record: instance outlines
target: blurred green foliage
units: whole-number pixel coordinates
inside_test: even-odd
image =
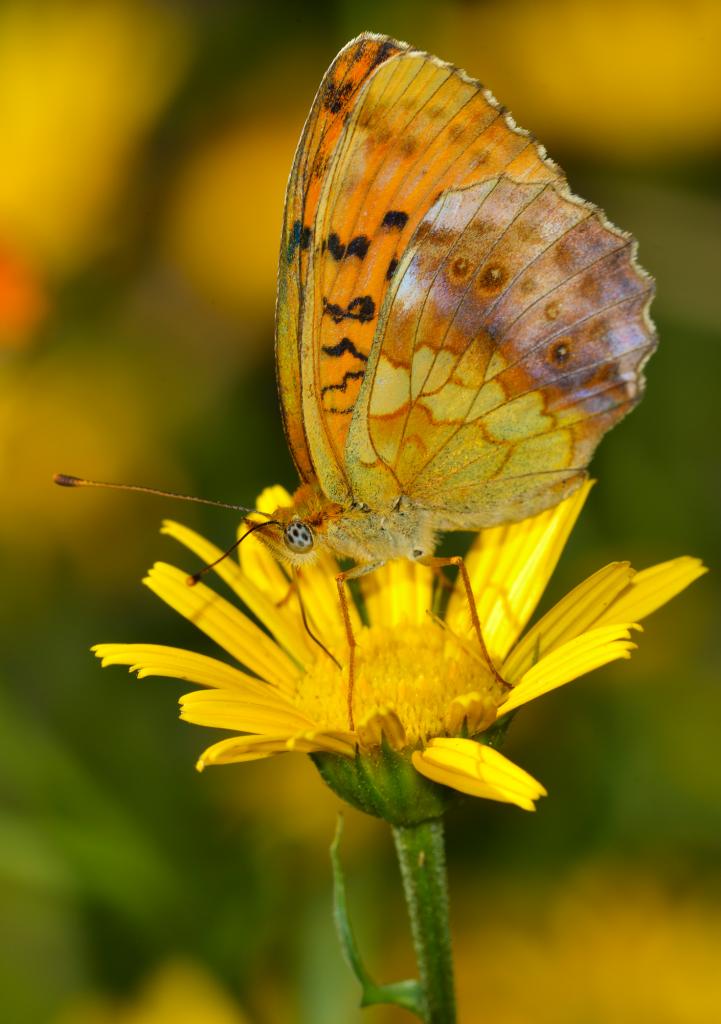
[[[162,515],[178,516],[223,545],[235,532],[228,514],[114,494],[60,492],[49,483],[54,470],[135,481],[244,503],[270,482],[295,483],[278,415],[272,360],[275,260],[284,186],[296,140],[322,72],[344,41],[366,28],[394,34],[466,67],[494,89],[567,171],[573,187],[639,238],[641,261],[657,278],[660,346],[648,369],[648,393],[639,409],[604,442],[593,467],[598,483],[547,597],[548,602],[611,558],[629,558],[639,567],[687,552],[719,566],[721,381],[721,202],[717,191],[721,117],[718,61],[721,9],[715,2],[659,3],[510,2],[289,4],[34,0],[0,8],[0,456],[4,483],[0,527],[4,566],[0,793],[0,1013],[11,1024],[153,1024],[295,1021],[318,1024],[357,1020],[356,989],[332,935],[328,856],[337,802],[301,757],[195,774],[192,764],[206,737],[174,721],[177,686],[102,672],[87,650],[96,641],[149,641],[208,648],[138,583],[150,562],[179,554],[156,530]],[[556,1007],[549,1020],[630,1020],[709,1021],[721,1003],[716,970],[704,951],[719,949],[721,805],[718,579],[714,572],[651,620],[637,655],[531,707],[514,723],[508,751],[552,793],[534,816],[469,800],[449,821],[449,854],[464,1022],[524,1020],[513,987],[544,953],[538,999]],[[344,854],[356,924],[371,971],[413,971],[390,841],[380,824],[349,811]],[[636,987],[634,1000],[599,1003],[594,978]],[[587,959],[570,955],[581,932],[588,936]],[[368,1022],[401,1019],[369,1009]],[[639,973],[623,973],[633,955]]]

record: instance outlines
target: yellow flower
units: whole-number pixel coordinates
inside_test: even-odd
[[[490,895],[485,885],[482,921],[468,914],[455,936],[459,1018],[467,1024],[555,1024],[571,1022],[694,1024],[715,1019],[721,1002],[721,977],[718,970],[718,951],[721,940],[721,914],[715,900],[694,892],[692,883],[681,887],[654,876],[653,869],[635,874],[627,868],[588,864],[572,875],[565,872],[555,888],[516,902],[516,911],[509,915],[507,907],[515,902],[510,892]],[[479,962],[482,966],[483,1001],[479,1006]],[[488,935],[488,921],[494,921],[492,941]]]
[[[166,257],[201,294],[224,310],[241,318],[247,329],[249,321],[265,323],[272,307],[282,212],[276,197],[283,194],[293,156],[293,143],[303,116],[276,118],[264,110],[257,116],[241,119],[227,126],[192,153],[182,169],[169,199],[164,241]],[[262,160],[249,158],[254,153],[262,154]],[[238,244],[239,239],[252,240],[252,244]]]
[[[560,146],[609,162],[678,161],[713,154],[721,137],[721,63],[718,59],[721,12],[719,0],[689,0],[683,5],[668,0],[521,0],[495,0],[482,4],[457,3],[444,6],[432,33],[438,51],[452,53],[457,63],[475,73],[506,103],[523,126],[530,127],[551,147]]]
[[[514,804],[528,811],[545,791],[542,785],[496,750],[512,713],[529,701],[618,658],[629,658],[638,622],[706,572],[698,559],[682,557],[637,573],[627,562],[612,562],[577,587],[523,635],[591,487],[588,483],[560,505],[523,522],[481,532],[466,560],[488,651],[506,685],[501,684],[482,656],[472,630],[468,606],[461,586],[453,588],[442,616],[429,612],[444,595],[431,570],[414,563],[397,561],[360,580],[361,604],[350,607],[357,644],[353,729],[348,723],[348,649],[333,579],[339,568],[328,556],[302,572],[302,600],[312,629],[338,662],[319,649],[303,627],[300,607],[284,569],[254,536],[241,544],[239,565],[226,558],[215,570],[266,631],[235,605],[204,585],[188,586],[185,572],[164,563],[155,564],[144,583],[221,646],[243,669],[201,654],[156,645],[100,644],[93,649],[104,665],[125,664],[140,677],[151,675],[182,679],[205,687],[181,697],[181,717],[189,722],[235,732],[202,752],[197,768],[264,758],[290,751],[310,753],[330,786],[360,808],[400,824],[441,814],[450,790]],[[209,563],[221,555],[216,547],[186,527],[167,521],[162,529]],[[268,512],[291,499],[281,488],[270,488],[260,498],[258,509]]]
[[[3,246],[40,274],[56,280],[80,269],[108,241],[108,223],[122,188],[135,167],[145,138],[175,89],[184,68],[191,43],[181,5],[128,3],[123,0],[97,0],[93,3],[64,0],[39,4],[13,0],[0,6],[0,220]]]
[[[134,997],[124,1002],[94,994],[73,999],[55,1020],[53,1024],[198,1024],[248,1024],[248,1018],[221,986],[201,965],[190,960],[174,959],[163,964],[146,979]]]

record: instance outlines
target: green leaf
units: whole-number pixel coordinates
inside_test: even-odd
[[[414,979],[410,979],[383,985],[376,984],[369,975],[361,959],[348,915],[346,889],[339,853],[339,847],[343,829],[343,817],[339,814],[335,835],[330,850],[334,882],[333,891],[334,895],[333,910],[336,928],[344,958],[362,987],[361,1007],[382,1004],[394,1004],[409,1011],[423,1020],[425,1016],[424,998],[419,982]]]

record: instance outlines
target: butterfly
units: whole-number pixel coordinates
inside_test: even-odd
[[[364,33],[343,47],[324,76],[303,131],[288,184],[280,256],[276,318],[276,367],[285,433],[301,482],[290,508],[279,508],[259,537],[297,566],[321,549],[356,562],[343,578],[361,575],[396,557],[431,562],[439,532],[482,528],[526,518],[556,504],[583,482],[593,451],[605,432],[637,403],[644,387],[642,368],[657,343],[648,311],[654,283],[635,261],[636,241],[610,224],[599,209],[572,194],[560,169],[482,85],[454,66],[388,37]]]
[[[584,481],[591,456],[603,435],[637,403],[645,386],[641,370],[657,344],[649,312],[654,282],[636,263],[634,238],[612,226],[599,209],[571,194],[563,173],[528,132],[520,129],[487,89],[454,66],[386,36],[364,33],[343,47],[324,76],[302,133],[288,184],[280,252],[276,317],[276,371],[285,432],[301,482],[290,507],[281,507],[252,528],[258,537],[296,569],[323,550],[355,564],[336,578],[350,649],[349,716],[352,720],[353,638],[344,583],[399,557],[438,566],[452,562],[459,567],[480,644],[482,633],[463,560],[434,558],[437,536],[444,531],[478,529],[527,518],[563,500]],[[55,482],[74,486],[83,481],[59,474]]]

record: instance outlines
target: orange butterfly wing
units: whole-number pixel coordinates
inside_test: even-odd
[[[633,261],[629,239],[605,223],[595,209],[569,195],[561,172],[480,85],[446,63],[382,37],[362,36],[343,49],[322,82],[297,152],[288,192],[279,284],[277,360],[286,432],[303,480],[317,479],[325,495],[337,502],[361,501],[379,510],[392,505],[401,493],[438,512],[437,525],[485,525],[527,515],[558,500],[580,480],[597,440],[637,399],[641,387],[640,368],[655,344],[646,312],[652,286]]]

